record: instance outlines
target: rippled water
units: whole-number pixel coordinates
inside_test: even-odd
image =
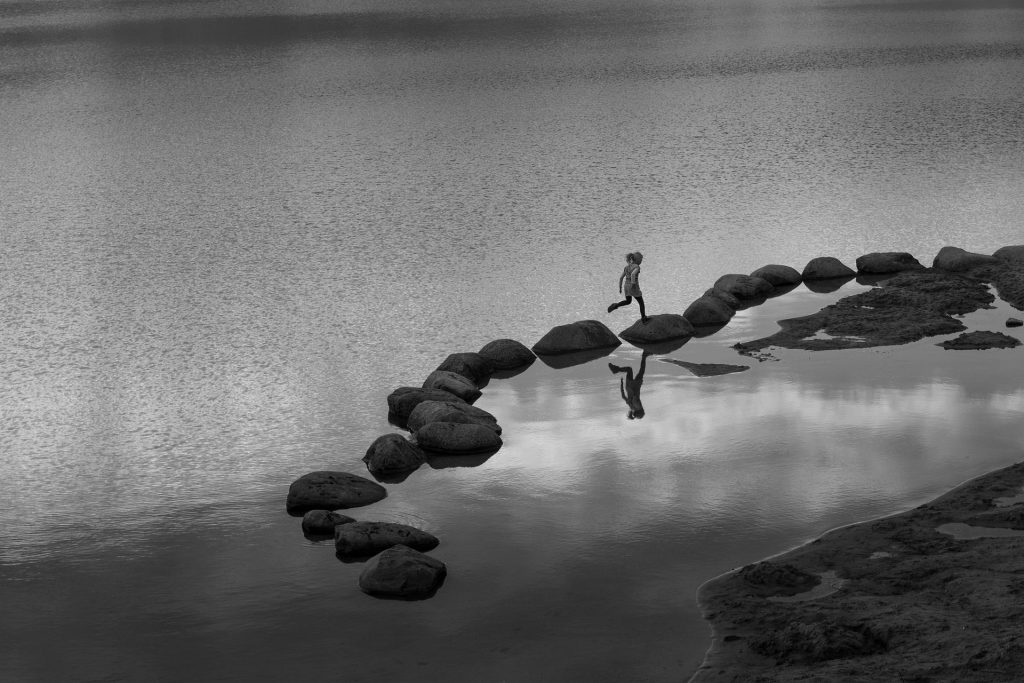
[[[643,389],[646,418],[630,422],[606,360],[638,368],[640,352],[624,346],[607,359],[557,372],[539,363],[519,377],[491,382],[480,402],[505,428],[503,450],[476,467],[423,468],[358,517],[407,520],[438,534],[451,577],[434,599],[414,604],[373,601],[354,585],[360,567],[337,562],[328,545],[308,543],[282,508],[287,484],[307,470],[357,470],[368,442],[388,430],[384,398],[394,387],[418,383],[448,353],[510,336],[531,344],[553,325],[594,316],[624,329],[630,313],[606,314],[625,251],[644,250],[643,283],[650,311],[679,312],[721,274],[833,254],[848,262],[867,250],[908,249],[925,262],[945,243],[982,251],[1022,241],[1024,142],[1024,10],[1019,2],[588,4],[465,3],[368,5],[108,2],[0,2],[0,247],[0,349],[0,677],[20,680],[247,679],[344,673],[347,680],[681,679],[698,665],[709,635],[692,601],[697,584],[721,571],[784,549],[835,525],[900,509],[1020,456],[1023,390],[1015,351],[945,352],[928,342],[875,352],[781,353],[779,363],[737,357],[727,345],[771,331],[777,318],[809,311],[862,285],[824,296],[800,290],[741,314],[721,333],[669,354],[680,360],[752,364],[748,372],[702,379],[650,356]],[[1010,308],[969,315],[972,326],[999,329]]]

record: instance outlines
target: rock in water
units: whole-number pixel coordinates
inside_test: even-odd
[[[397,545],[382,552],[368,562],[359,579],[359,585],[362,591],[373,596],[412,600],[430,598],[443,583],[448,571],[444,563],[404,545]]]
[[[910,270],[919,270],[925,268],[911,254],[904,252],[875,252],[861,256],[856,259],[857,272],[865,274],[887,274]]]
[[[439,545],[439,540],[432,534],[414,527],[397,523],[359,521],[335,527],[335,545],[337,556],[344,558],[363,557],[373,555],[393,546],[401,544],[420,551],[428,551]]]
[[[766,281],[774,287],[799,284],[802,279],[801,273],[789,266],[775,264],[772,264],[761,267],[750,274],[751,277],[759,278]]]
[[[968,252],[960,248],[949,246],[941,248],[933,261],[933,268],[951,272],[959,272],[969,270],[978,266],[995,264],[999,261],[996,257],[992,256]]]
[[[423,384],[423,389],[439,389],[448,392],[467,403],[471,403],[478,399],[482,393],[472,381],[462,375],[450,371],[436,370],[427,377]]]
[[[494,416],[488,412],[477,407],[457,402],[447,401],[425,401],[418,405],[409,416],[407,427],[412,432],[416,432],[428,423],[435,422],[446,422],[483,425],[498,434],[502,431]]]
[[[479,351],[479,355],[491,363],[496,371],[516,369],[534,362],[537,358],[532,351],[520,342],[510,339],[498,339],[484,345]]]
[[[426,389],[418,387],[400,387],[387,396],[389,411],[392,415],[404,420],[408,418],[413,409],[420,403],[427,400],[442,401],[461,400],[450,392],[439,389]]]
[[[837,259],[833,257],[818,257],[810,260],[806,265],[802,273],[803,280],[815,280],[848,277],[855,275],[855,271],[847,266]]]
[[[351,523],[356,521],[355,519],[334,511],[318,509],[307,511],[303,517],[302,526],[303,532],[310,535],[334,536],[334,530],[337,525]]]
[[[472,454],[500,449],[503,441],[494,430],[484,425],[446,422],[429,422],[414,433],[418,445],[425,450],[434,452],[455,454],[466,453]]]
[[[312,509],[340,509],[364,506],[383,499],[386,495],[386,490],[378,484],[368,479],[350,473],[337,471],[316,471],[304,475],[290,485],[285,507],[289,512],[300,514]]]
[[[683,316],[676,314],[658,314],[650,316],[646,323],[640,320],[620,333],[621,337],[632,343],[649,344],[689,337],[693,334],[694,329],[692,324]]]
[[[389,476],[411,472],[417,469],[426,461],[426,457],[421,449],[400,434],[387,434],[377,438],[370,446],[363,458],[369,472],[375,476]]]
[[[449,371],[463,376],[479,387],[484,385],[495,369],[488,359],[475,352],[452,353],[435,369],[441,371]]]
[[[962,334],[954,339],[936,344],[948,350],[976,350],[998,348],[1013,348],[1021,344],[1019,339],[999,332],[983,331],[975,331]]]
[[[531,348],[537,355],[551,355],[620,346],[621,342],[618,338],[606,325],[596,320],[585,320],[554,327]]]
[[[714,288],[724,291],[741,300],[765,296],[772,291],[773,285],[763,278],[739,274],[728,274],[719,278],[714,284]]]
[[[720,298],[713,296],[702,296],[696,300],[684,311],[683,316],[695,327],[704,326],[721,325],[728,322],[735,314],[735,310]]]

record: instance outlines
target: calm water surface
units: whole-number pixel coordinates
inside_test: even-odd
[[[633,313],[606,314],[625,251],[645,251],[643,283],[652,312],[680,312],[721,274],[830,254],[849,262],[868,250],[910,250],[926,263],[946,243],[984,252],[1023,241],[1024,2],[515,3],[281,3],[0,0],[0,294],[0,678],[15,680],[242,680],[341,676],[348,680],[682,680],[698,666],[710,636],[692,599],[698,584],[722,571],[785,549],[834,526],[906,508],[977,474],[1020,459],[1024,372],[1013,351],[946,353],[928,341],[895,349],[829,353],[783,352],[763,363],[737,356],[728,345],[773,331],[775,319],[812,311],[865,285],[817,295],[802,288],[737,316],[723,331],[669,353],[676,360],[748,364],[746,372],[702,379],[653,355],[646,360],[643,420],[629,420],[608,362],[639,368],[641,352],[626,345],[604,359],[557,371],[538,363],[516,378],[492,381],[479,403],[502,422],[506,445],[483,463],[432,462],[356,516],[410,522],[438,534],[450,578],[434,599],[416,604],[373,600],[355,586],[361,566],[338,563],[329,544],[306,541],[282,504],[289,482],[315,468],[363,471],[360,457],[387,425],[385,397],[395,386],[416,385],[448,354],[506,336],[531,344],[553,325],[595,316],[622,330]],[[999,330],[1012,309],[1004,305],[968,316],[971,327]]]

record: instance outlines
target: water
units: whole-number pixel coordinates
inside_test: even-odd
[[[646,418],[630,422],[605,360],[556,372],[539,363],[517,378],[491,382],[478,405],[496,414],[506,431],[503,450],[477,467],[421,469],[358,517],[410,521],[436,533],[451,576],[435,599],[411,604],[372,600],[354,585],[360,567],[337,562],[328,545],[307,542],[282,507],[288,483],[310,469],[363,469],[359,460],[372,438],[389,431],[384,396],[399,385],[417,384],[448,354],[506,336],[531,344],[553,325],[594,316],[625,328],[630,314],[605,315],[626,251],[645,251],[642,282],[651,312],[679,312],[721,274],[833,254],[848,263],[867,250],[907,249],[926,262],[946,243],[984,252],[1022,241],[1019,169],[1024,167],[1024,13],[1020,2],[822,3],[471,3],[362,5],[0,1],[0,245],[3,249],[0,366],[0,678],[19,680],[219,680],[344,675],[347,680],[684,679],[699,663],[709,636],[692,600],[696,585],[719,572],[790,547],[836,525],[898,510],[1020,456],[1022,393],[1017,351],[944,352],[929,341],[903,348],[861,352],[781,353],[779,362],[756,363],[735,355],[727,345],[772,331],[777,318],[812,311],[835,297],[800,290],[739,315],[724,331],[671,353],[683,361],[753,364],[745,373],[703,379],[650,357],[643,392]],[[1011,309],[969,315],[970,325],[999,330]],[[627,345],[606,360],[636,368],[641,354]]]

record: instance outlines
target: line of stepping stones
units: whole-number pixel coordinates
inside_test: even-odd
[[[490,379],[515,376],[540,357],[550,367],[567,367],[610,353],[624,339],[641,347],[675,341],[680,346],[693,335],[704,336],[723,327],[738,311],[789,291],[802,282],[815,291],[833,291],[856,275],[884,275],[925,267],[906,252],[877,252],[857,258],[855,271],[831,256],[812,259],[801,272],[784,265],[767,265],[747,275],[733,274],[724,275],[681,314],[653,314],[646,324],[639,321],[617,335],[598,320],[585,320],[554,327],[531,348],[511,339],[492,340],[477,352],[452,353],[417,387],[400,387],[387,396],[390,422],[411,432],[411,439],[397,433],[381,435],[369,446],[363,459],[370,474],[383,483],[399,483],[433,456],[443,455],[488,457],[502,447],[501,428],[493,415],[473,405]],[[372,504],[388,495],[385,487],[364,477],[341,471],[315,471],[302,476],[290,485],[285,507],[291,515],[303,515],[302,530],[309,538],[333,538],[337,557],[345,562],[369,559],[359,578],[359,587],[370,596],[420,600],[432,596],[443,583],[447,573],[446,564],[425,554],[440,544],[436,536],[415,527],[391,522],[358,521],[336,511]],[[952,247],[942,248],[932,266],[956,273],[1006,257],[1024,260],[1024,247],[1005,247],[992,256],[974,254]]]

